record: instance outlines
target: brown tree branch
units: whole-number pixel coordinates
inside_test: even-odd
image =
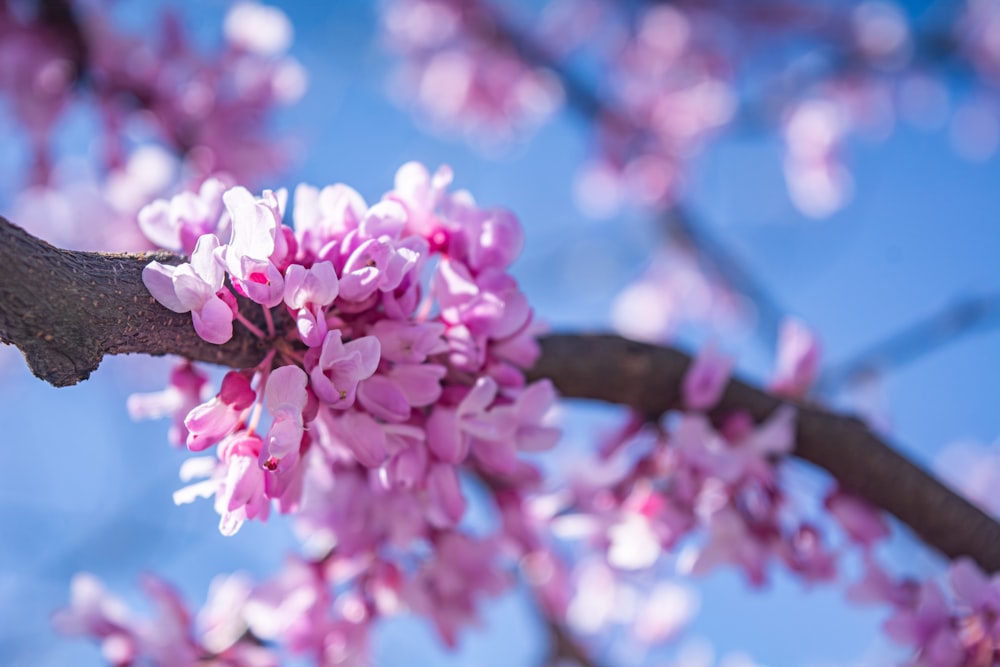
[[[239,325],[232,341],[220,347],[201,340],[192,329],[190,315],[173,313],[152,300],[141,280],[141,269],[151,259],[178,261],[173,255],[115,255],[59,250],[0,218],[0,341],[20,347],[35,375],[60,387],[86,379],[105,355],[126,353],[171,354],[232,367],[251,367],[263,359],[270,342],[257,340]],[[988,572],[1000,572],[1000,525],[897,452],[857,419],[827,412],[814,406],[799,404],[795,455],[828,471],[840,483],[910,526],[924,541],[949,557],[969,556]],[[550,378],[565,397],[598,400],[626,405],[652,417],[678,407],[682,381],[691,357],[673,349],[634,342],[612,335],[551,335],[542,339],[542,356],[529,374],[530,379]],[[766,418],[787,401],[735,379],[728,384],[718,410],[744,409],[758,421]]]
[[[735,378],[728,385],[716,410],[746,410],[757,422],[765,419],[784,403],[793,403],[798,410],[795,456],[821,467],[849,489],[907,524],[922,540],[950,558],[967,555],[988,572],[1000,572],[1000,524],[893,449],[860,420],[771,395]],[[657,415],[680,406],[681,384],[691,357],[672,349],[630,341],[614,335],[575,335],[551,335],[542,340],[543,355],[529,374],[532,379],[549,377],[564,396],[599,400],[627,405],[647,415]]]
[[[234,367],[251,367],[260,361],[267,352],[268,344],[253,337],[240,326],[232,341],[222,346],[212,345],[194,334],[190,315],[173,313],[154,300],[141,281],[142,268],[152,260],[175,264],[181,259],[169,253],[145,254],[109,254],[60,250],[36,238],[0,216],[0,341],[20,348],[34,375],[56,386],[68,386],[88,378],[105,355],[135,353],[157,355],[174,354],[194,360]],[[262,315],[259,307],[248,309],[248,316],[255,320]]]

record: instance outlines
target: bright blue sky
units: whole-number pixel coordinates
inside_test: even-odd
[[[100,665],[93,645],[52,638],[48,615],[67,599],[69,579],[76,570],[91,570],[131,602],[139,573],[153,570],[174,581],[197,607],[213,575],[238,568],[264,578],[293,544],[284,527],[248,525],[234,538],[221,538],[209,502],[175,509],[170,499],[182,454],[166,445],[166,423],[129,423],[124,398],[132,391],[157,389],[165,383],[167,365],[161,360],[112,359],[80,387],[56,390],[31,377],[11,354],[0,376],[0,411],[7,428],[3,455],[7,473],[0,492],[0,662],[10,666]],[[1000,159],[972,165],[953,156],[944,133],[921,133],[902,127],[886,142],[853,144],[849,158],[857,186],[854,201],[842,212],[820,223],[800,218],[784,195],[779,148],[772,138],[742,138],[719,143],[695,165],[691,208],[750,266],[782,305],[819,329],[830,361],[835,362],[957,299],[1000,290]],[[606,222],[588,221],[573,208],[570,195],[575,167],[588,152],[587,133],[567,114],[543,128],[531,142],[498,161],[489,161],[460,143],[428,136],[383,94],[389,61],[374,41],[372,5],[357,0],[330,4],[298,2],[285,5],[297,29],[294,53],[310,71],[310,90],[301,104],[283,115],[280,124],[297,132],[305,151],[295,170],[275,184],[348,182],[372,200],[389,187],[395,168],[409,159],[453,166],[457,185],[470,189],[482,203],[514,209],[526,227],[528,242],[515,272],[541,316],[560,329],[607,327],[610,299],[643,268],[653,238],[650,216],[635,213]],[[710,638],[720,654],[743,650],[763,665],[858,665],[877,640],[878,613],[857,614],[843,605],[836,587],[803,593],[797,584],[778,576],[773,594],[747,594],[740,578],[726,572],[703,583],[702,611],[690,634]],[[894,440],[923,461],[955,438],[991,443],[1000,435],[1000,330],[966,336],[886,377]],[[467,636],[459,665],[535,665],[542,649],[523,600],[514,595],[488,614],[490,632]],[[424,625],[394,624],[376,651],[379,666],[436,664],[437,644]],[[760,378],[770,362],[758,343],[749,339],[735,343],[745,373]],[[595,424],[614,423],[608,410],[583,411],[570,431],[576,438]],[[930,561],[903,544],[892,549],[902,567],[927,568]],[[220,24],[223,3],[214,2],[198,18],[206,36]],[[620,643],[606,655],[623,666],[635,660]],[[0,152],[0,165],[13,165],[17,155]]]

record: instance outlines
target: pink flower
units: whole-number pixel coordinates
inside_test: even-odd
[[[378,366],[380,358],[380,342],[375,336],[365,336],[343,344],[341,330],[329,331],[324,341],[318,362],[310,374],[313,389],[319,399],[336,408],[343,409],[351,407],[354,403],[359,382],[372,376]]]
[[[216,258],[216,250],[220,248],[218,239],[213,235],[207,234],[199,238],[190,262],[174,267],[154,261],[145,267],[142,275],[144,284],[157,301],[172,311],[179,313],[192,312],[194,328],[201,337],[211,343],[220,344],[227,342],[232,336],[234,312],[222,295],[228,291],[222,289],[225,271]]]
[[[423,362],[428,356],[445,352],[449,349],[442,338],[445,328],[440,322],[418,322],[383,319],[374,324],[371,331],[380,341],[382,357],[393,362],[410,363],[417,364]]]
[[[187,414],[184,423],[188,432],[187,445],[191,451],[201,451],[210,446],[235,429],[241,418],[243,411],[249,407],[256,398],[256,392],[251,388],[250,381],[241,372],[231,371],[224,377],[219,393],[212,399],[195,407]]]
[[[425,166],[417,162],[408,162],[398,169],[395,176],[394,189],[385,197],[399,202],[407,208],[407,226],[410,231],[430,239],[441,229],[441,223],[435,215],[435,211],[453,177],[451,169],[446,166],[440,167],[432,177]]]
[[[339,245],[339,240],[349,232],[357,229],[368,207],[364,200],[355,190],[344,184],[331,185],[319,190],[312,186],[301,184],[295,189],[294,198],[293,222],[302,248],[313,257],[327,259],[334,246]]]
[[[416,265],[419,255],[411,249],[404,246],[397,246],[387,235],[376,238],[370,238],[361,243],[349,256],[345,262],[341,278],[340,295],[344,300],[362,302],[377,291],[388,292],[399,286],[405,274]]]
[[[192,253],[200,237],[205,234],[212,234],[221,238],[220,224],[223,210],[222,195],[227,186],[218,178],[210,178],[203,182],[198,193],[183,192],[168,200],[158,199],[143,207],[138,214],[138,225],[147,238],[159,247],[188,254]]]
[[[282,300],[284,289],[283,277],[271,259],[279,245],[277,240],[284,244],[284,233],[279,233],[282,204],[274,193],[265,190],[263,200],[258,200],[244,187],[233,187],[222,196],[232,221],[232,236],[223,253],[228,271],[237,290],[252,300],[269,308],[275,306]]]
[[[426,487],[428,504],[427,515],[429,521],[434,525],[441,527],[455,526],[465,513],[466,502],[462,493],[455,466],[444,463],[437,463],[430,466],[426,478]]]
[[[877,542],[889,536],[889,528],[886,519],[881,512],[859,497],[841,489],[837,488],[828,495],[824,502],[826,508],[840,524],[845,531],[852,540],[866,547],[871,547]]]
[[[795,398],[804,398],[815,381],[819,371],[820,357],[819,343],[811,331],[800,320],[793,318],[786,318],[782,323],[779,336],[777,362],[774,377],[770,385],[774,392]]]
[[[427,431],[428,445],[433,453],[441,460],[451,463],[460,463],[467,455],[471,438],[476,437],[486,440],[496,441],[510,436],[516,425],[505,419],[503,414],[495,412],[488,413],[487,409],[493,402],[497,392],[497,384],[490,377],[481,377],[455,408],[436,406],[427,421]]]
[[[424,562],[404,592],[405,599],[414,610],[432,618],[446,644],[453,647],[456,643],[458,630],[463,626],[475,621],[477,600],[485,595],[497,595],[509,585],[509,580],[495,562],[498,550],[493,540],[474,538],[458,532],[444,532],[434,542],[433,557]]]
[[[220,447],[220,457],[224,465],[225,473],[216,491],[215,509],[220,514],[219,531],[226,536],[234,535],[247,520],[259,517],[263,521],[269,515],[270,502],[265,493],[265,473],[258,463],[263,444],[261,437],[243,432],[231,438],[224,449]]]
[[[709,343],[703,346],[693,361],[685,376],[682,388],[685,405],[690,409],[704,411],[714,406],[720,399],[730,376],[732,368],[732,360],[719,352],[713,344]]]
[[[275,369],[269,376],[265,391],[265,400],[268,411],[274,418],[265,439],[260,456],[261,466],[272,471],[276,468],[279,460],[291,453],[297,453],[304,433],[303,412],[308,400],[306,388],[308,380],[305,372],[297,366],[287,365]]]
[[[324,309],[334,301],[339,291],[339,281],[332,263],[325,261],[318,262],[308,269],[298,264],[289,265],[284,278],[284,301],[288,307],[295,311],[297,327],[302,341],[310,347],[321,345],[328,331]]]

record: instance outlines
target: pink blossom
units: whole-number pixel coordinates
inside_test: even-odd
[[[310,373],[313,389],[319,399],[339,409],[345,409],[354,404],[357,388],[360,381],[372,376],[378,365],[380,357],[380,340],[374,336],[364,336],[343,344],[341,330],[328,331],[322,347],[318,362]]]
[[[413,322],[385,319],[375,323],[372,328],[372,334],[379,338],[382,357],[388,361],[417,364],[426,360],[428,356],[445,352],[449,349],[441,337],[446,327],[439,322]]]
[[[232,221],[232,236],[223,253],[227,269],[237,290],[249,298],[269,308],[275,306],[282,300],[284,289],[283,276],[271,260],[272,256],[279,247],[278,241],[283,241],[283,233],[279,233],[282,206],[277,196],[266,190],[263,199],[257,200],[246,188],[236,187],[225,192],[223,199]]]
[[[819,344],[812,332],[799,319],[787,318],[782,323],[778,343],[778,351],[775,374],[770,386],[774,392],[795,398],[802,398],[807,395],[819,372],[820,358]]]
[[[885,517],[867,502],[855,495],[838,488],[829,494],[823,504],[840,524],[852,540],[866,547],[872,546],[877,542],[889,536],[889,528]]]
[[[478,599],[487,595],[497,595],[509,585],[508,578],[493,564],[498,550],[492,540],[479,540],[461,533],[448,531],[435,538],[433,557],[424,563],[404,592],[404,597],[414,610],[431,618],[445,642],[450,646],[456,645],[458,629],[475,620]]]
[[[284,303],[296,312],[296,322],[300,337],[305,344],[311,347],[321,345],[328,331],[324,310],[338,296],[339,282],[332,262],[318,262],[308,269],[298,264],[291,264],[285,274]]]
[[[222,217],[223,209],[222,196],[227,186],[218,178],[210,178],[203,182],[198,193],[183,192],[168,200],[158,199],[143,207],[138,213],[138,225],[147,238],[159,247],[188,254],[193,252],[200,237],[205,234],[213,234],[222,241]]]
[[[215,493],[215,509],[220,515],[219,531],[224,535],[230,536],[236,533],[246,520],[255,518],[266,519],[269,513],[270,502],[265,493],[265,474],[258,461],[264,444],[259,436],[242,433],[231,437],[225,448],[220,448],[220,454],[224,467],[225,473]]]
[[[301,184],[295,189],[293,219],[301,247],[315,257],[326,260],[341,239],[349,232],[357,229],[368,207],[363,198],[353,189],[343,184],[328,186],[320,190],[312,186]]]
[[[275,369],[269,376],[265,391],[265,400],[268,411],[273,418],[272,424],[264,440],[260,455],[261,466],[273,470],[277,467],[277,461],[293,452],[297,453],[304,433],[303,412],[308,400],[306,389],[308,378],[305,372],[297,366],[288,365]]]
[[[379,238],[370,238],[359,245],[348,257],[342,272],[340,292],[341,298],[351,301],[363,301],[377,291],[386,292],[393,290],[401,283],[405,274],[416,265],[419,255],[408,247],[396,247],[388,237],[383,236]]]
[[[193,408],[183,420],[188,433],[187,446],[192,451],[202,451],[235,429],[241,418],[242,412],[251,405],[257,396],[245,375],[236,371],[231,371],[224,377],[220,391],[214,398]]]
[[[156,300],[169,309],[178,313],[192,312],[194,328],[203,339],[216,344],[226,343],[232,336],[234,313],[232,308],[222,296],[227,291],[223,289],[225,271],[216,258],[216,251],[220,248],[218,240],[214,235],[207,234],[199,238],[190,262],[174,267],[154,261],[145,267],[142,275],[144,283]]]
[[[430,466],[427,472],[426,479],[428,502],[428,519],[432,524],[442,527],[452,526],[458,523],[465,511],[466,502],[462,493],[457,475],[454,466],[442,463],[437,463]]]
[[[435,407],[427,421],[428,445],[439,459],[453,463],[458,463],[464,460],[469,448],[471,438],[476,437],[486,440],[495,441],[508,437],[515,426],[504,419],[504,414],[496,412],[488,413],[487,409],[493,401],[497,392],[497,385],[491,378],[485,377],[479,379],[463,398],[456,408]]]
[[[709,343],[701,348],[685,375],[682,388],[685,405],[689,408],[695,410],[706,410],[714,406],[720,399],[730,376],[732,368],[732,360],[719,352],[713,344]]]
[[[407,224],[410,231],[433,240],[437,234],[445,234],[440,220],[435,216],[435,211],[442,199],[445,190],[451,182],[453,177],[451,169],[445,166],[441,167],[431,176],[425,166],[417,162],[408,162],[398,169],[395,176],[394,189],[385,196],[399,202],[407,208]],[[437,245],[443,245],[443,238],[437,238]]]

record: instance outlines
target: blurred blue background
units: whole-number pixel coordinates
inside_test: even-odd
[[[175,584],[197,609],[213,576],[235,569],[265,579],[296,546],[284,521],[246,525],[236,537],[222,538],[210,502],[176,508],[170,500],[185,453],[166,444],[167,422],[131,423],[124,408],[128,393],[163,388],[170,364],[158,359],[108,358],[89,382],[57,390],[30,376],[16,351],[1,350],[0,415],[4,424],[0,510],[0,663],[13,667],[102,664],[94,644],[56,637],[48,625],[52,611],[67,602],[70,577],[79,570],[92,571],[129,602],[143,606],[136,584],[139,574],[154,570]],[[742,136],[717,141],[694,163],[687,201],[701,223],[749,267],[779,304],[820,332],[826,360],[834,365],[909,324],[965,298],[1000,292],[1000,159],[969,163],[955,156],[943,132],[921,132],[902,125],[884,142],[852,142],[847,160],[854,174],[855,196],[844,210],[823,221],[806,220],[790,204],[782,176],[780,144],[771,136]],[[298,141],[296,165],[273,185],[349,183],[372,202],[391,186],[394,171],[408,159],[453,166],[457,186],[469,189],[482,204],[509,207],[526,228],[527,248],[513,270],[539,314],[557,330],[606,330],[614,295],[642,273],[659,238],[654,214],[631,211],[607,221],[588,220],[572,204],[574,170],[590,151],[587,128],[565,111],[526,142],[491,160],[459,142],[426,135],[407,110],[392,105],[385,90],[392,59],[378,43],[373,3],[345,0],[336,3],[284,2],[296,30],[293,52],[309,73],[309,89],[302,102],[278,115],[277,129]],[[699,581],[701,611],[681,640],[690,661],[709,641],[722,664],[737,665],[745,654],[761,665],[881,665],[893,654],[879,634],[881,610],[859,611],[845,604],[839,584],[807,590],[779,572],[768,590],[752,591],[731,571]],[[887,374],[881,380],[894,443],[928,465],[943,446],[958,439],[990,444],[1000,435],[1000,329],[986,326]],[[457,656],[447,655],[427,624],[405,620],[389,623],[375,636],[376,665],[458,664],[476,666],[538,665],[546,649],[525,596],[516,591],[485,612],[483,629],[465,633]],[[763,381],[768,377],[773,351],[750,331],[727,338],[724,346],[739,357],[741,374]],[[227,4],[214,1],[175,3],[189,24],[209,45],[217,38]],[[615,410],[572,407],[567,412],[567,452],[596,428],[611,427],[619,416]],[[941,564],[903,534],[886,552],[901,572],[931,573]],[[9,175],[0,186],[0,212],[8,216],[25,147],[5,140],[0,162]],[[625,641],[596,642],[597,655],[611,665],[639,664],[644,657]],[[138,26],[151,19],[147,4],[122,2],[120,21]],[[68,121],[64,141],[86,146],[87,119]],[[799,470],[796,483],[806,490],[820,488],[820,477]],[[680,344],[691,347],[705,336],[685,329]],[[11,137],[17,126],[1,117],[0,136]]]

